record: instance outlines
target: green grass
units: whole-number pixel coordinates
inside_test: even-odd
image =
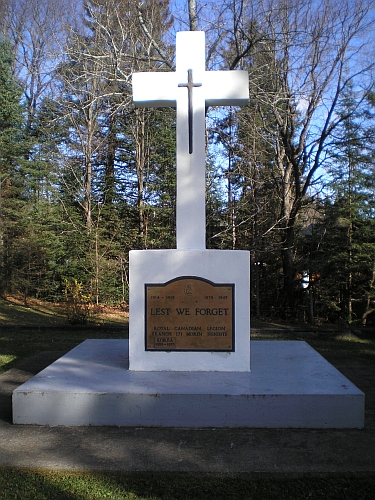
[[[20,300],[5,300],[0,298],[0,325],[4,326],[8,325],[27,326],[39,326],[44,325],[52,326],[64,324],[67,324],[66,317],[62,308],[52,304],[48,304],[44,305],[33,302],[27,306],[23,305]]]
[[[118,472],[98,473],[84,473],[37,471],[28,471],[13,469],[2,469],[0,479],[0,499],[45,500],[57,499],[62,500],[105,499],[118,500],[122,499],[131,500],[184,500],[247,499],[256,500],[341,499],[372,499],[375,485],[375,475],[323,475],[300,477],[280,477],[258,476],[243,474],[230,474],[154,473],[122,473]]]
[[[65,316],[60,314],[61,310],[52,305],[36,305],[32,307],[26,307],[6,301],[0,299],[0,315],[7,318],[7,322],[0,321],[0,373],[10,369],[23,359],[43,351],[60,351],[64,354],[88,338],[128,338],[128,318],[122,318],[122,323],[117,319],[113,322],[113,315],[106,321],[95,322],[86,326],[70,326]],[[16,325],[18,316],[21,322]]]
[[[31,305],[26,307],[17,301],[0,299],[0,374],[16,365],[21,360],[42,351],[56,351],[67,352],[88,338],[128,338],[128,316],[121,312],[99,313],[88,326],[70,326],[62,307],[55,304],[42,303],[37,301],[31,302]]]
[[[3,367],[11,364],[11,362],[16,360],[18,356],[9,354],[6,355],[0,354],[0,373],[2,368]]]
[[[16,327],[2,327],[0,330],[0,373],[10,369],[23,359],[42,351],[59,351],[63,354],[67,352],[88,338],[98,338],[102,339],[119,338],[127,338],[128,334],[128,325],[124,323],[123,327],[101,326],[75,327],[42,327],[38,328]]]

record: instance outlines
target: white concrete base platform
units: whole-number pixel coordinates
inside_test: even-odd
[[[14,391],[13,396],[13,423],[55,426],[150,426],[195,428],[208,427],[310,428],[362,428],[364,424],[364,394],[304,341],[252,341],[251,360],[252,372],[146,372],[128,371],[128,340],[87,340],[81,344]]]

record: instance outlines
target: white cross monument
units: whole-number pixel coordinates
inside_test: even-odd
[[[13,392],[13,424],[62,425],[71,426],[84,425],[149,426],[200,428],[205,427],[249,427],[358,428],[364,425],[364,394],[304,342],[256,341],[254,345],[254,370],[250,374],[249,251],[205,250],[204,181],[204,107],[208,104],[241,104],[247,95],[247,76],[241,72],[205,72],[204,67],[204,35],[198,31],[177,34],[177,73],[134,74],[134,99],[144,105],[177,105],[178,233],[178,248],[161,250],[134,250],[130,252],[130,290],[129,371],[127,367],[127,340],[89,339]],[[181,338],[187,346],[201,339],[206,343],[193,351],[177,345]],[[219,343],[226,345],[230,333],[233,338],[233,348],[218,350]],[[200,316],[209,314],[209,320],[199,326]],[[233,323],[224,321],[228,311],[233,318]],[[152,326],[149,347],[147,338],[150,322]],[[233,295],[233,304],[228,303],[226,293]],[[158,300],[164,301],[164,306],[157,307]],[[146,321],[154,313],[154,321]]]
[[[146,72],[133,74],[133,101],[139,107],[162,107],[171,106],[177,108],[176,145],[177,180],[176,225],[177,249],[153,250],[134,250],[130,252],[130,310],[129,333],[129,369],[136,371],[250,371],[249,306],[249,251],[206,250],[205,183],[205,110],[207,106],[244,105],[249,100],[248,75],[246,71],[205,71],[205,32],[178,32],[176,38],[176,72]],[[193,340],[192,332],[198,336]],[[199,345],[198,334],[202,341]]]
[[[133,101],[137,106],[150,107],[177,107],[177,193],[176,222],[177,249],[205,249],[205,222],[205,106],[245,105],[248,101],[249,96],[247,71],[205,71],[205,32],[177,32],[176,41],[176,72],[146,72],[133,74]]]

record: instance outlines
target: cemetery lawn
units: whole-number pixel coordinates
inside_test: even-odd
[[[88,473],[37,471],[2,469],[0,479],[0,499],[45,500],[82,500],[86,499],[137,500],[259,500],[342,499],[372,499],[375,484],[373,476],[358,474],[304,476],[306,477],[290,477],[286,475],[276,478],[261,474],[256,476],[243,473],[235,474],[150,473],[144,472],[127,473],[115,472]]]
[[[88,338],[127,338],[128,332],[128,313],[118,308],[104,308],[92,315],[88,324],[84,326],[76,325],[72,326],[68,322],[65,314],[63,305],[47,303],[31,299],[26,307],[19,298],[0,299],[0,374],[16,365],[20,360],[44,351],[52,351],[64,354]]]
[[[17,468],[0,468],[0,499],[8,500],[13,499],[34,500],[49,499],[72,500],[95,499],[163,500],[228,499],[248,500],[287,499],[371,499],[375,488],[375,466],[368,471],[358,472],[353,463],[353,472],[299,473],[241,473],[121,472],[108,471],[75,472]],[[0,299],[0,373],[26,363],[32,363],[34,358],[40,364],[41,358],[49,365],[48,358],[56,358],[64,354],[87,338],[126,338],[128,331],[128,313],[109,309],[98,314],[88,326],[69,326],[60,306],[33,302],[26,307],[20,301]],[[372,441],[375,434],[375,330],[353,329],[342,330],[291,325],[267,324],[253,321],[252,339],[305,340],[317,350],[366,394],[366,420],[365,427],[369,437]],[[348,440],[355,439],[353,431],[347,431]]]

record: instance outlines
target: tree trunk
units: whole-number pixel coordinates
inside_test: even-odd
[[[311,272],[309,272],[309,284],[307,292],[308,292],[308,301],[307,306],[308,316],[308,320],[309,324],[313,325],[315,324],[314,311],[314,296],[313,281],[313,277]]]
[[[261,263],[259,262],[255,262],[255,283],[256,303],[256,317],[260,319],[261,314],[260,299],[260,269]]]
[[[190,31],[197,31],[197,21],[196,4],[196,0],[190,0],[188,1],[189,19],[189,27]]]
[[[285,237],[282,243],[281,252],[283,267],[283,276],[284,280],[283,291],[283,297],[281,305],[281,310],[280,312],[282,317],[286,317],[290,316],[294,317],[296,312],[295,307],[294,286],[296,270],[295,271],[294,256],[294,230],[295,218],[291,217],[287,219],[287,224],[284,230]]]
[[[137,202],[139,217],[139,236],[144,248],[145,244],[144,238],[145,230],[144,205],[144,191],[145,185],[144,179],[145,161],[145,112],[143,109],[135,110],[136,121],[135,128],[136,152],[136,157],[137,189]]]
[[[369,292],[367,294],[366,303],[366,307],[361,319],[362,319],[362,326],[366,326],[367,320],[367,316],[370,314],[375,311],[375,308],[371,305],[372,299],[371,295],[371,291],[374,285],[375,281],[375,261],[373,261],[373,269],[372,276],[370,282]]]
[[[105,203],[109,205],[113,204],[115,197],[115,174],[114,176],[115,168],[116,144],[116,118],[113,113],[111,113],[109,127],[107,152],[107,156],[105,166],[105,190],[104,195]]]
[[[84,178],[85,190],[85,196],[83,208],[86,221],[86,228],[88,233],[92,232],[91,231],[92,223],[92,218],[91,195],[92,173],[92,164],[91,159],[86,163],[85,180]]]

